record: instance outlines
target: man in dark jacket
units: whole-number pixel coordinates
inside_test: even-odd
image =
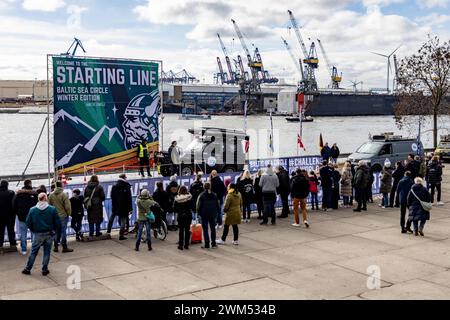
[[[217,218],[217,223],[220,229],[221,227],[222,229],[223,221],[223,214],[222,209],[224,201],[224,199],[226,191],[225,185],[223,181],[218,174],[216,170],[213,170],[210,175],[211,191],[217,195],[219,201],[220,207],[220,211]]]
[[[112,214],[108,222],[108,233],[112,232],[111,231],[112,225],[116,216],[118,216],[120,220],[120,225],[119,240],[125,240],[127,239],[124,235],[127,223],[128,216],[132,210],[132,201],[131,186],[126,180],[126,174],[121,174],[116,184],[112,188],[111,192],[112,210]]]
[[[392,188],[391,190],[389,200],[390,198],[390,204],[389,202],[390,207],[399,207],[399,197],[397,192],[396,192],[399,181],[404,177],[405,169],[401,161],[396,162],[396,167],[392,174],[393,182]]]
[[[197,201],[200,195],[204,190],[204,186],[202,180],[202,173],[200,172],[198,172],[195,180],[191,185],[189,189],[189,192],[192,196],[194,204],[197,204]],[[195,214],[194,220],[195,219],[197,218]],[[198,214],[198,212],[195,213]]]
[[[405,168],[405,171],[410,171],[411,173],[411,178],[414,179],[419,175],[420,167],[420,161],[419,163],[416,159],[415,161],[415,155],[413,154],[409,154],[408,157],[407,164]]]
[[[328,161],[324,160],[322,164],[322,166],[319,171],[322,190],[322,209],[325,211],[331,211],[332,209],[332,196],[333,176],[333,172],[332,168],[328,166]]]
[[[372,187],[369,183],[370,179],[370,171],[365,161],[361,160],[358,164],[358,167],[355,173],[354,180],[355,194],[355,198],[358,204],[356,209],[352,210],[359,213],[362,210],[367,211],[367,188]]]
[[[3,248],[5,228],[7,229],[9,242],[11,247],[15,247],[16,245],[14,226],[15,222],[15,216],[12,204],[13,204],[14,192],[8,189],[9,183],[5,180],[0,181],[0,248]]]
[[[439,158],[437,156],[433,156],[432,160],[429,163],[426,172],[426,180],[428,185],[431,190],[431,202],[434,203],[434,198],[435,188],[437,191],[437,204],[440,205],[444,205],[441,201],[441,193],[442,171],[442,166],[439,162]]]
[[[289,208],[289,204],[288,200],[290,192],[290,180],[289,173],[282,166],[278,166],[277,170],[277,174],[279,181],[279,186],[277,190],[277,192],[280,196],[280,198],[282,202],[282,210],[281,215],[278,216],[278,218],[287,218],[290,212]]]
[[[204,241],[204,248],[210,248],[210,243],[213,248],[217,248],[216,241],[216,218],[220,211],[220,206],[219,201],[216,194],[211,191],[211,185],[208,181],[204,185],[205,191],[201,193],[196,204],[196,210],[198,214],[201,218],[201,222],[203,231]],[[208,227],[210,229],[211,239],[209,236]]]
[[[327,142],[324,147],[321,150],[321,155],[323,159],[323,161],[327,161],[328,162],[330,158],[331,154],[331,149],[328,144]]]
[[[330,150],[330,155],[333,160],[333,163],[336,164],[337,162],[337,160],[340,154],[340,151],[336,143],[334,143]]]
[[[302,212],[303,217],[303,221],[306,227],[309,228],[308,217],[306,207],[306,199],[309,194],[309,183],[306,177],[306,173],[300,169],[296,169],[296,175],[292,178],[291,183],[291,196],[293,203],[293,207],[295,222],[292,226],[298,227],[300,226],[300,222],[298,209],[300,204]]]
[[[28,228],[26,224],[26,219],[29,212],[31,208],[35,206],[38,202],[38,194],[32,189],[32,180],[25,180],[23,188],[17,191],[13,201],[13,209],[18,218],[19,223],[19,227],[21,246],[21,251],[22,255],[26,255],[27,249],[27,236]]]
[[[408,221],[405,228],[405,221],[407,205],[407,198],[412,186],[414,182],[411,177],[411,171],[405,171],[404,176],[399,182],[396,191],[399,197],[400,211],[400,220],[401,232],[404,233],[408,232],[412,233],[412,230],[410,229],[411,223]]]

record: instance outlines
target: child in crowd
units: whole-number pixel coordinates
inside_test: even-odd
[[[311,210],[319,210],[318,191],[319,181],[314,171],[310,171],[309,181],[311,198]]]

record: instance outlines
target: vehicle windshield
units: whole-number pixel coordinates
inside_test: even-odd
[[[368,142],[359,147],[356,152],[358,153],[369,154],[378,154],[382,146],[381,144],[376,143]]]
[[[203,146],[203,144],[200,139],[196,137],[186,146],[185,150],[202,150]]]
[[[446,142],[440,142],[438,146],[438,148],[450,148],[450,142],[444,141]]]

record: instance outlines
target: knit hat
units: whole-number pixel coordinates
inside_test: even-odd
[[[142,189],[140,195],[143,197],[149,197],[149,191],[147,189],[143,189],[143,191]]]
[[[384,166],[388,168],[391,167],[391,163],[389,159],[386,159],[384,163]]]
[[[170,177],[170,181],[176,181],[177,177],[176,173],[175,175],[174,175]]]

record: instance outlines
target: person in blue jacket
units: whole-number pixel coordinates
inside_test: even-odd
[[[411,176],[412,175],[410,171],[405,171],[404,176],[399,182],[397,187],[396,192],[399,198],[400,210],[400,224],[402,233],[408,233],[406,232],[414,233],[411,229],[411,223],[408,221],[405,228],[405,221],[407,205],[407,198],[412,186],[415,184]]]
[[[423,179],[417,176],[414,180],[414,184],[411,189],[408,195],[407,203],[409,210],[409,217],[408,221],[412,222],[414,228],[414,232],[415,236],[424,236],[423,230],[425,225],[426,221],[430,219],[430,212],[425,210],[422,205],[421,201],[430,203],[431,199],[431,196],[427,189],[423,184]]]

